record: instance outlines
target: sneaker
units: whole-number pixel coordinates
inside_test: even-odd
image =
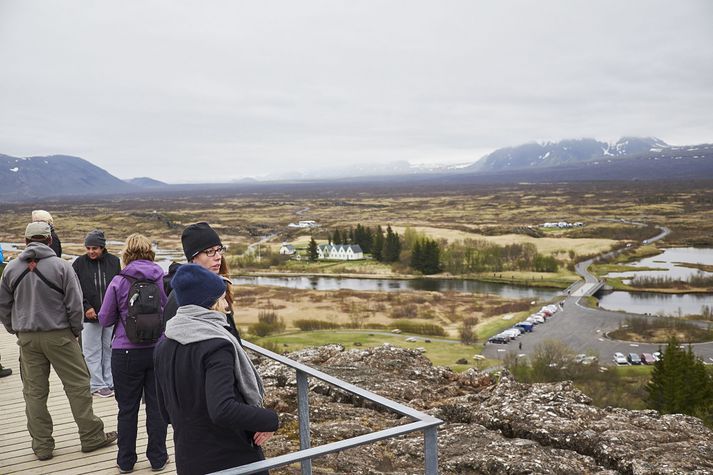
[[[98,390],[93,392],[92,394],[97,397],[106,398],[113,397],[114,393],[111,389],[107,388],[102,388]]]
[[[3,368],[1,369],[0,370],[0,378],[10,376],[12,373],[12,369],[10,368]]]
[[[85,453],[92,452],[99,449],[110,445],[116,441],[118,436],[116,431],[113,431],[105,433],[105,440],[98,445],[93,447],[87,448],[82,447],[81,451]]]
[[[151,470],[155,472],[163,471],[166,467],[170,460],[168,457],[161,467],[156,467],[152,466]]]
[[[118,470],[119,468],[119,473],[122,474],[128,474],[133,472],[134,470],[134,468],[133,467],[129,469],[122,469],[120,465],[118,463],[117,465]]]

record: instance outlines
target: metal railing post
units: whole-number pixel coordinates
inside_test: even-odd
[[[308,391],[309,387],[306,373],[298,369],[297,371],[298,409],[300,448],[302,450],[311,448],[309,421],[309,406]],[[306,459],[301,462],[301,471],[302,475],[312,475],[312,459]]]
[[[424,441],[425,463],[425,475],[438,475],[438,457],[437,434],[437,427],[430,427],[424,430]]]

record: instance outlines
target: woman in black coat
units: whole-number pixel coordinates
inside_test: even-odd
[[[159,407],[163,416],[173,427],[177,474],[182,475],[202,474],[226,469],[262,460],[264,456],[260,446],[270,438],[279,425],[276,412],[262,407],[264,392],[260,377],[237,340],[227,329],[228,325],[224,314],[210,309],[225,291],[225,281],[214,273],[196,264],[188,264],[180,267],[171,283],[180,306],[175,316],[166,323],[166,339],[157,345],[154,355]]]

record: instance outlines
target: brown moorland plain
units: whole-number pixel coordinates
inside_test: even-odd
[[[211,222],[227,242],[240,249],[264,236],[274,234],[273,243],[288,241],[308,235],[313,231],[287,228],[287,224],[302,219],[316,220],[321,226],[313,232],[319,236],[336,227],[390,225],[402,229],[408,226],[431,230],[436,235],[478,238],[484,236],[528,236],[528,227],[548,221],[583,221],[583,228],[545,232],[548,238],[586,238],[595,240],[579,252],[601,250],[602,240],[638,239],[652,230],[620,221],[627,220],[667,226],[674,231],[666,240],[667,245],[713,245],[713,181],[695,183],[661,182],[491,185],[461,186],[446,190],[427,187],[417,190],[408,187],[372,186],[367,191],[355,185],[338,188],[326,185],[296,188],[274,186],[246,191],[237,187],[229,190],[154,194],[145,196],[76,198],[16,205],[0,204],[0,241],[18,242],[33,209],[44,208],[54,215],[57,229],[64,242],[81,244],[85,233],[94,228],[103,229],[111,240],[121,241],[131,232],[142,232],[166,247],[179,248],[181,230],[186,224],[203,220]],[[568,249],[567,239],[561,247],[547,239],[546,248],[552,250]]]

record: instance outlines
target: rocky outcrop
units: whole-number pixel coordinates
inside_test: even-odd
[[[446,474],[562,474],[583,473],[606,474],[644,474],[713,473],[713,433],[696,418],[679,415],[660,415],[656,412],[594,407],[590,399],[568,382],[530,385],[517,383],[506,373],[497,382],[491,375],[471,369],[460,375],[447,368],[435,367],[417,351],[388,346],[347,351],[338,344],[291,353],[290,357],[351,383],[445,420],[438,432],[440,472]],[[310,412],[313,446],[336,441],[409,422],[408,418],[387,412],[359,398],[310,378]],[[325,456],[314,461],[314,473],[403,474],[423,473],[423,436],[418,433]],[[296,377],[294,371],[269,360],[261,358],[258,368],[264,378],[268,393],[267,404],[281,413],[282,426],[267,448],[267,455],[272,456],[296,450],[299,446],[296,416]],[[283,468],[272,473],[299,473],[297,468]]]

